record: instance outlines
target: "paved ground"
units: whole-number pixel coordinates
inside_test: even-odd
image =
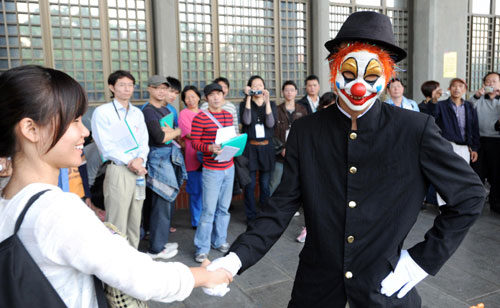
[[[483,214],[472,228],[462,245],[436,276],[427,278],[419,284],[417,288],[423,300],[423,308],[465,308],[483,302],[486,308],[500,308],[500,215],[489,211],[487,204]],[[298,263],[298,255],[303,245],[294,241],[303,224],[303,215],[293,219],[283,236],[261,261],[236,279],[231,286],[231,291],[223,298],[208,297],[199,289],[195,289],[189,298],[182,302],[168,304],[149,302],[150,308],[251,308],[285,308],[289,301],[295,273]],[[171,236],[171,240],[179,243],[180,247],[179,254],[171,260],[183,262],[189,266],[197,266],[193,259],[194,247],[192,243],[194,232],[189,223],[189,213],[186,209],[175,212],[174,223],[178,231]],[[436,213],[432,207],[422,211],[406,242],[406,246],[410,247],[415,243],[421,241],[426,230],[430,228]],[[231,243],[246,227],[242,204],[233,204],[231,211],[232,215],[228,238]],[[211,250],[210,260],[223,255],[215,250]]]

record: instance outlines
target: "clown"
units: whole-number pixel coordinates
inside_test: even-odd
[[[289,308],[388,307],[421,307],[421,300],[414,286],[429,274],[435,275],[457,248],[469,228],[481,212],[485,196],[485,192],[480,180],[465,161],[453,153],[450,144],[442,138],[432,117],[381,103],[378,98],[393,73],[394,64],[406,56],[406,52],[395,45],[392,26],[388,17],[374,12],[358,12],[350,15],[335,38],[324,45],[330,52],[329,60],[333,84],[339,100],[336,105],[295,121],[288,136],[282,181],[265,209],[231,247],[229,254],[222,258],[214,260],[209,269],[224,268],[234,275],[242,272],[260,260],[282,234],[298,208],[302,205],[308,234],[299,262]],[[406,237],[416,221],[429,183],[433,184],[447,202],[423,241],[406,250],[402,249]]]
[[[382,92],[387,82],[392,75],[394,62],[387,53],[372,45],[357,42],[344,48],[339,52],[331,56],[330,66],[331,68],[332,82],[338,95],[347,106],[350,109],[354,111],[362,111],[375,102]]]

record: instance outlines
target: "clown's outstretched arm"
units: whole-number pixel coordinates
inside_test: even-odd
[[[286,153],[282,181],[277,189],[264,208],[265,210],[259,213],[256,219],[249,223],[248,227],[246,232],[240,235],[232,245],[229,252],[225,257],[214,260],[208,269],[223,268],[234,274],[240,273],[259,261],[270,249],[281,236],[301,204],[300,172],[300,168],[298,143],[300,130],[297,126],[301,119],[297,119],[293,124],[286,143]]]
[[[435,187],[437,191],[446,202],[446,205],[440,206],[440,213],[436,218],[433,226],[425,235],[425,239],[407,251],[403,250],[395,269],[381,283],[381,293],[390,296],[399,290],[398,297],[402,297],[414,286],[428,275],[435,275],[456,250],[464,238],[469,229],[481,213],[484,204],[486,192],[479,178],[466,161],[454,153],[449,142],[442,137],[433,117],[429,116],[420,144],[420,157],[421,169],[424,174]]]

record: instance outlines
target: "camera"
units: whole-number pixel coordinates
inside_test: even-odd
[[[258,95],[262,95],[263,93],[263,91],[261,90],[250,90],[249,93],[250,96]]]
[[[490,86],[485,86],[484,89],[485,92],[488,93],[492,93],[494,92],[494,88]]]

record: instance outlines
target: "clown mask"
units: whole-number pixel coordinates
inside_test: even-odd
[[[354,111],[362,111],[369,107],[380,95],[384,89],[386,84],[386,79],[384,73],[384,68],[378,55],[366,50],[359,50],[347,54],[341,61],[340,67],[337,71],[335,79],[335,85],[339,96],[342,101],[346,103],[347,107]]]

